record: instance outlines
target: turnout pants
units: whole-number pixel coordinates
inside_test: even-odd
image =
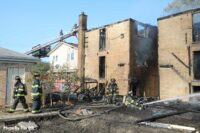
[[[108,97],[108,103],[111,104],[115,104],[116,102],[116,94],[115,93],[113,94],[109,94]]]
[[[41,96],[36,96],[38,97],[34,97],[32,101],[32,113],[36,113],[40,112],[41,104],[42,100],[41,102]]]
[[[16,108],[19,102],[21,103],[24,109],[24,111],[27,111],[28,110],[28,106],[26,102],[25,96],[19,96],[15,98],[11,109],[14,111]]]

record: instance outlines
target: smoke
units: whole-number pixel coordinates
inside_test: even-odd
[[[164,16],[178,13],[183,12],[189,10],[197,9],[200,8],[200,1],[198,0],[175,0],[170,3],[168,5],[164,10]]]
[[[153,55],[152,51],[153,53],[151,46],[152,48],[151,42],[149,43],[150,42],[146,39],[140,39],[138,44],[140,45],[137,45],[135,55],[136,53],[136,61],[137,65],[141,66],[143,65],[148,66],[147,61],[153,58],[152,55],[153,57],[152,53]]]
[[[156,58],[157,52],[157,44],[156,40],[157,34],[157,28],[149,25],[143,25],[143,28],[139,29],[141,28],[136,29],[138,30],[138,33],[135,39],[136,41],[137,39],[137,43],[135,44],[135,48],[136,62],[138,66],[143,66],[147,67],[151,64],[149,63],[153,63],[157,57]],[[138,23],[137,22],[137,26],[142,26]]]

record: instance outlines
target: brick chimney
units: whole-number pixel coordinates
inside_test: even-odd
[[[87,15],[83,14],[85,13],[83,11],[79,16],[79,21],[78,36],[78,75],[82,82],[83,83],[84,83],[85,73],[84,66],[85,68],[85,33],[87,30]]]

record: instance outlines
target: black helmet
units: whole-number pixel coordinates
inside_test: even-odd
[[[34,73],[34,77],[40,77],[40,74],[38,73]]]
[[[22,79],[18,76],[15,76],[15,80],[20,80]]]
[[[109,81],[114,82],[117,80],[114,78],[113,78]]]

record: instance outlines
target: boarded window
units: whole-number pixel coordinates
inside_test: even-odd
[[[200,13],[195,13],[197,14],[193,14],[193,41],[195,42],[199,42],[200,40]]]
[[[106,45],[106,29],[100,29],[99,43],[99,49],[101,50],[105,49]]]
[[[99,78],[105,78],[105,56],[101,56],[100,58],[99,56]]]
[[[195,51],[194,54],[194,66],[193,64],[194,68],[194,78],[198,80],[200,80],[200,51]]]

